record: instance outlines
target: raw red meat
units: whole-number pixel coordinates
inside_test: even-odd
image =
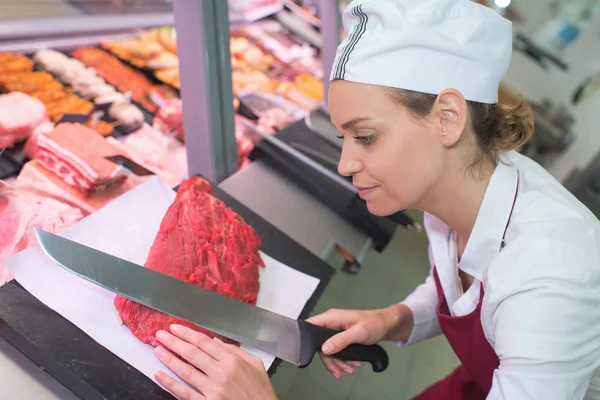
[[[214,196],[210,184],[202,178],[192,177],[181,184],[175,200],[166,213],[146,261],[145,266],[170,276],[254,305],[256,301],[259,288],[259,266],[264,266],[259,254],[260,239],[254,230],[239,216]],[[121,319],[134,335],[144,342],[156,346],[155,334],[158,330],[169,329],[170,324],[181,324],[202,332],[212,337],[215,335],[186,321],[166,315],[118,295],[115,299],[115,305]]]
[[[0,286],[13,278],[3,262],[6,258],[36,243],[34,228],[40,228],[50,232],[57,233],[80,220],[83,216],[80,210],[53,199],[42,196],[30,190],[23,188],[12,187],[0,180]]]
[[[105,157],[119,154],[119,151],[95,131],[80,124],[61,123],[53,131],[45,135],[38,135],[34,152],[34,158],[40,161],[42,165],[59,176],[68,184],[76,188],[85,194],[103,189],[110,184],[125,179],[126,171],[114,163],[105,159]]]

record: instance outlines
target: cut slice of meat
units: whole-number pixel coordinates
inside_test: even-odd
[[[38,160],[33,160],[26,163],[23,167],[16,180],[15,184],[17,187],[24,188],[37,193],[45,197],[49,197],[82,210],[85,215],[91,214],[134,187],[145,181],[148,177],[138,177],[134,175],[130,175],[123,181],[114,183],[103,190],[86,195],[66,183],[58,176],[44,167]]]
[[[104,157],[118,155],[119,151],[95,131],[80,124],[64,123],[58,125],[53,131],[45,135],[38,135],[35,149],[34,158],[40,161],[42,165],[59,176],[68,184],[87,194],[93,191],[98,191],[115,182],[125,179],[126,175],[126,170],[115,164],[105,159]]]
[[[43,123],[33,130],[31,134],[27,140],[23,149],[24,154],[30,159],[34,159],[35,152],[37,149],[37,143],[39,135],[44,135],[50,133],[54,128],[54,124],[49,121]]]
[[[170,187],[174,187],[180,184],[182,180],[188,176],[187,159],[187,154],[184,145],[176,139],[172,137],[164,135],[148,124],[144,124],[141,128],[135,132],[127,136],[122,143],[113,138],[107,138],[108,141],[116,147],[120,149],[122,153],[133,161],[158,175],[161,181]]]
[[[39,228],[53,233],[57,233],[79,221],[83,216],[81,211],[57,200],[42,196],[26,188],[11,187],[2,181],[0,181],[0,230],[0,286],[13,278],[4,263],[6,258],[36,243],[34,228]]]
[[[192,177],[181,184],[176,199],[166,212],[145,264],[146,267],[184,281],[254,305],[259,291],[259,266],[264,266],[259,253],[260,239],[254,230],[239,216],[213,195],[212,188],[206,180],[198,177]],[[120,296],[115,297],[115,306],[121,319],[134,335],[144,342],[156,346],[155,334],[159,330],[168,330],[171,324],[181,324],[214,337],[210,332],[184,320],[166,315]]]

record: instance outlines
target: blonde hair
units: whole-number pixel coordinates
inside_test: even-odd
[[[480,165],[484,162],[486,157],[497,163],[502,152],[521,149],[533,135],[533,115],[530,107],[520,97],[515,104],[489,104],[467,101],[469,113],[470,124],[477,141],[478,151],[470,167]],[[394,101],[407,109],[414,119],[423,119],[429,115],[437,98],[435,95],[395,88],[389,88],[389,94]]]

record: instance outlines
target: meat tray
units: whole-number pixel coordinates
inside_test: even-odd
[[[8,154],[0,154],[0,179],[5,179],[12,176],[16,175],[21,170],[22,164],[18,162],[12,157]]]
[[[26,160],[26,158],[23,152],[24,142],[18,143],[13,147],[5,149],[4,150],[0,149],[0,179],[5,179],[14,176],[18,175],[20,171]]]
[[[170,395],[141,373],[97,343],[77,327],[33,297],[16,282],[12,281],[0,288],[0,336],[15,347],[78,396],[87,399],[172,399]],[[321,260],[253,212],[215,186],[215,195],[242,217],[254,228],[262,240],[262,250],[275,258],[297,270],[320,279],[319,285],[305,306],[300,317],[307,318],[328,284],[334,272],[333,268]],[[281,361],[277,359],[268,372],[272,377]]]
[[[142,126],[139,125],[118,125],[114,127],[113,133],[110,136],[116,137],[129,135],[137,130]],[[110,123],[118,122],[108,115],[108,108],[110,107],[110,103],[106,104],[96,104],[94,108],[90,113],[85,120],[87,120],[91,114],[97,111],[105,111],[101,118],[104,121]],[[131,99],[131,103],[137,107],[144,115],[145,122],[151,125],[153,120],[154,115],[147,110],[138,103]],[[34,62],[34,70],[39,71],[44,71],[50,73],[66,87],[71,87],[71,85],[61,79],[50,71],[47,70],[37,62]],[[60,122],[81,122],[76,115],[67,115],[65,119]],[[69,51],[60,51],[64,54],[70,57]],[[33,59],[33,54],[26,54],[27,57]]]

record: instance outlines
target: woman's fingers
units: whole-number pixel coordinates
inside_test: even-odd
[[[362,363],[358,361],[346,361],[349,365],[355,368],[358,368],[362,366]]]
[[[333,375],[336,380],[340,380],[342,376],[342,370],[335,362],[334,364],[333,358],[324,355],[320,353],[319,353],[322,361],[327,370]]]
[[[202,333],[181,325],[175,325],[170,325],[170,329],[173,334],[183,340],[203,350],[207,354],[216,360],[220,360],[223,355],[222,349],[208,336]]]
[[[163,372],[159,371],[155,375],[156,380],[158,381],[160,385],[173,394],[179,399],[184,400],[206,400],[206,397],[187,386],[177,381],[169,376]]]
[[[316,316],[306,319],[309,323],[320,326],[335,330],[339,330],[343,329],[350,324],[354,322],[353,314],[351,311],[334,309],[329,310]]]
[[[226,349],[237,355],[243,359],[247,362],[256,367],[260,367],[264,368],[264,364],[261,359],[256,357],[234,345],[225,343],[221,340],[216,337],[213,339]]]
[[[354,369],[348,362],[335,358],[333,358],[334,363],[342,370],[348,374],[350,375],[354,374]]]
[[[369,338],[369,333],[363,325],[357,324],[344,331],[341,332],[333,336],[324,343],[322,347],[322,352],[327,355],[333,355],[341,351],[348,346],[355,343],[364,343]]]
[[[202,388],[207,386],[209,382],[206,375],[189,364],[182,361],[175,356],[170,352],[161,346],[155,347],[155,353],[159,360],[183,380],[202,392]]]
[[[164,347],[180,356],[194,366],[209,376],[213,370],[214,372],[216,361],[197,346],[184,341],[165,331],[158,331],[156,337]]]

